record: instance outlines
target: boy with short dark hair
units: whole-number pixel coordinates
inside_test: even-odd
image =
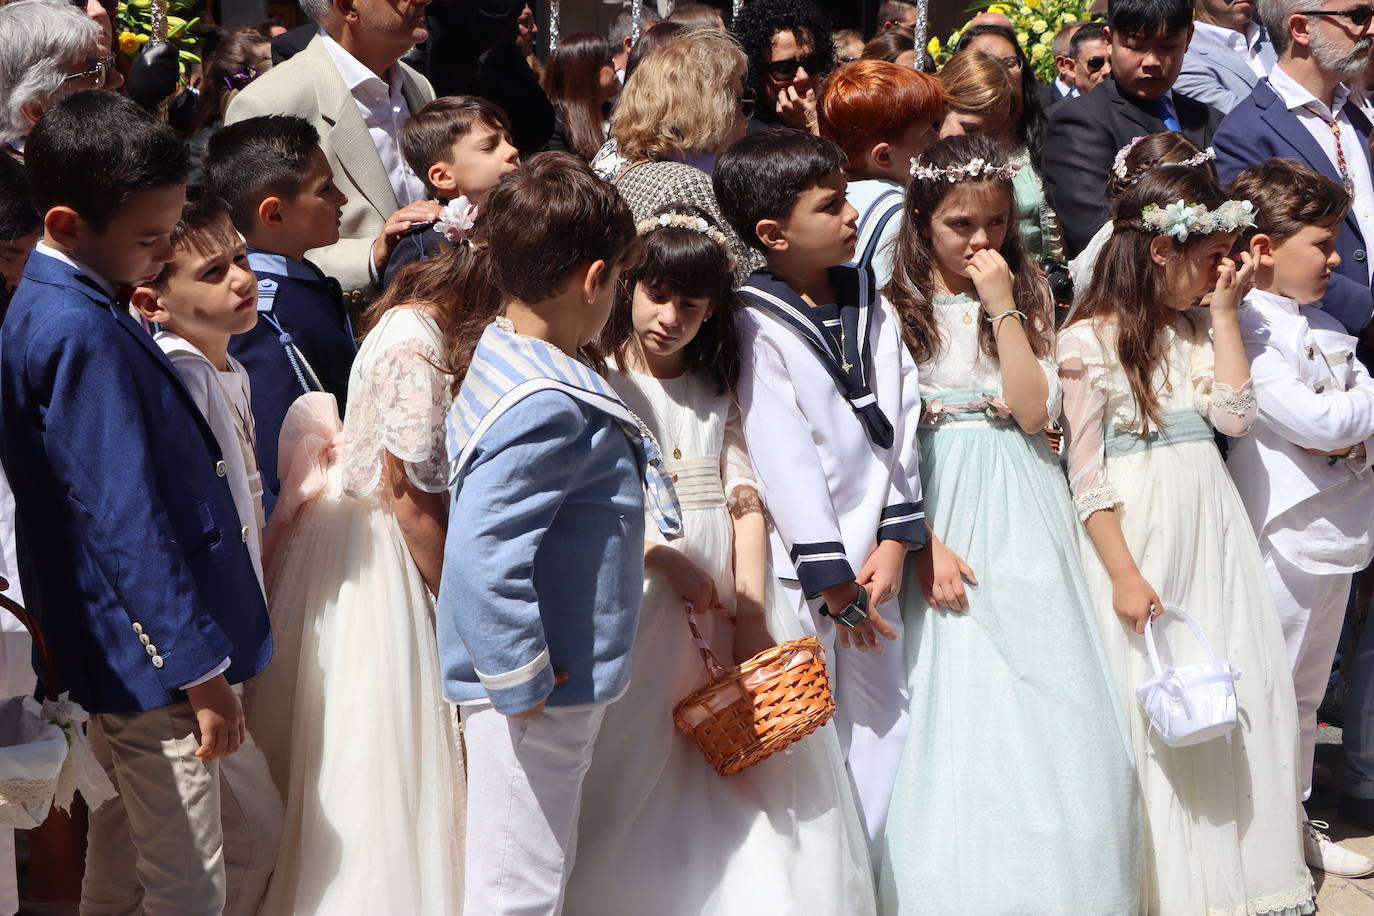
[[[739,292],[748,306],[738,316],[742,362],[738,394],[745,436],[772,520],[771,560],[806,629],[830,644],[882,653],[882,639],[895,643],[890,652],[861,660],[848,653],[831,656],[839,732],[868,834],[875,843],[881,833],[906,733],[908,693],[898,598],[908,551],[926,543],[917,456],[919,397],[916,367],[903,342],[896,313],[873,285],[871,271],[851,265],[857,238],[855,209],[846,202],[845,153],[832,142],[789,129],[767,129],[746,137],[720,156],[712,178],[721,210],[741,239],[764,253],[768,267],[753,274]]]
[[[307,251],[333,244],[339,237],[339,220],[345,199],[334,183],[331,168],[319,144],[317,132],[306,120],[292,116],[261,116],[222,127],[209,141],[205,164],[206,186],[227,204],[235,225],[248,243],[248,262],[258,279],[258,310],[262,319],[254,328],[231,339],[230,352],[246,369],[252,383],[253,413],[257,428],[257,463],[262,473],[264,514],[270,517],[280,485],[277,475],[278,441],[281,426],[291,404],[306,391],[323,390],[334,395],[342,415],[346,409],[349,376],[356,349],[353,331],[338,283],[305,258]]]
[[[171,236],[182,215],[188,159],[182,141],[123,96],[84,90],[47,111],[25,143],[31,194],[44,219],[44,236],[28,263],[0,334],[0,458],[10,479],[24,482],[15,492],[20,569],[29,606],[55,657],[63,691],[93,714],[87,727],[95,754],[120,790],[119,798],[91,812],[81,911],[88,913],[213,914],[253,912],[258,901],[245,899],[235,869],[250,843],[269,833],[245,819],[253,810],[221,776],[221,759],[237,751],[244,737],[244,715],[232,687],[262,670],[271,656],[270,628],[261,589],[244,539],[217,440],[169,360],[116,298],[116,288],[151,281],[173,255]]]
[[[460,291],[472,312],[462,344],[472,353],[461,389],[448,417],[453,491],[436,625],[446,696],[461,707],[467,746],[468,797],[464,914],[559,913],[573,862],[582,785],[607,706],[627,689],[643,584],[645,479],[650,509],[664,534],[681,534],[681,515],[653,443],[609,384],[575,355],[598,336],[610,313],[618,275],[635,240],[634,224],[625,202],[582,161],[564,152],[536,155],[496,188],[474,257],[488,261],[475,276],[494,279],[498,288]],[[502,314],[483,328],[480,316]]]
[[[1310,796],[1317,724],[1316,710],[1323,697],[1342,630],[1352,579],[1374,555],[1374,380],[1355,357],[1356,339],[1319,305],[1340,258],[1335,245],[1352,198],[1338,183],[1293,160],[1271,159],[1242,172],[1228,188],[1229,196],[1254,203],[1256,226],[1247,243],[1256,264],[1255,285],[1240,306],[1239,314],[1259,415],[1249,435],[1232,441],[1227,462],[1256,532],[1285,637],[1294,680],[1300,725],[1299,784],[1303,801]],[[1307,865],[1337,875],[1357,878],[1374,871],[1371,860],[1334,843],[1308,821],[1303,834]]]
[[[0,322],[3,318],[8,302],[17,287],[29,256],[42,234],[42,222],[29,200],[28,186],[23,166],[11,157],[0,154]]]
[[[510,136],[510,123],[504,111],[490,101],[472,96],[444,96],[427,103],[402,126],[400,141],[408,166],[425,184],[428,193],[445,206],[437,222],[417,224],[402,235],[387,263],[384,286],[388,286],[399,271],[410,264],[436,257],[441,251],[465,238],[473,218],[501,177],[518,167],[519,158]]]

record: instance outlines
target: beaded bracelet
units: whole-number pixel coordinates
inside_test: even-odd
[[[1021,311],[1016,309],[1010,309],[996,316],[985,319],[990,323],[995,324],[1006,317],[1014,315],[1019,317],[1023,322],[1029,319],[1027,315]]]

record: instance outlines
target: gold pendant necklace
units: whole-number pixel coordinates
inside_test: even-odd
[[[842,315],[840,321],[840,361],[842,369],[847,373],[853,368],[851,363],[847,359],[847,337]]]
[[[679,413],[674,419],[678,421],[673,425],[672,434],[673,449],[671,454],[674,460],[682,460],[682,452],[680,446],[681,434],[684,423],[684,414],[691,410],[690,404],[691,370],[689,369],[684,373],[683,398],[683,404],[677,405],[665,385],[663,387],[665,398],[668,404],[667,408],[670,412],[677,408]]]

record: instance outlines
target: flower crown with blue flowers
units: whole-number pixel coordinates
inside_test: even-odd
[[[1179,242],[1184,242],[1191,236],[1202,236],[1219,232],[1234,234],[1256,225],[1254,204],[1247,200],[1228,200],[1213,210],[1201,204],[1185,202],[1181,199],[1164,207],[1151,203],[1142,210],[1141,217],[1145,225],[1159,235],[1171,236]]]

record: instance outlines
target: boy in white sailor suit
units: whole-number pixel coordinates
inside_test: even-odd
[[[916,367],[902,342],[897,316],[874,287],[870,270],[849,264],[855,252],[857,211],[846,202],[845,155],[835,144],[797,131],[770,128],[743,139],[719,159],[714,174],[715,190],[724,215],[741,238],[765,254],[768,268],[755,272],[740,291],[747,305],[738,320],[743,357],[738,394],[746,440],[770,511],[772,564],[806,627],[833,649],[836,641],[844,652],[830,654],[837,705],[836,723],[859,806],[871,842],[881,834],[907,729],[906,669],[898,597],[907,552],[925,544],[917,456],[918,389]]]
[[[1228,464],[1258,537],[1281,620],[1294,678],[1300,719],[1302,800],[1310,794],[1317,707],[1323,695],[1341,629],[1353,574],[1366,566],[1374,552],[1374,474],[1369,473],[1374,441],[1374,381],[1354,356],[1356,340],[1317,305],[1298,305],[1319,300],[1338,258],[1334,242],[1351,196],[1337,183],[1293,161],[1272,159],[1240,174],[1229,191],[1256,204],[1256,229],[1248,245],[1257,262],[1255,286],[1240,306],[1240,318],[1260,415],[1250,435],[1232,442]]]

